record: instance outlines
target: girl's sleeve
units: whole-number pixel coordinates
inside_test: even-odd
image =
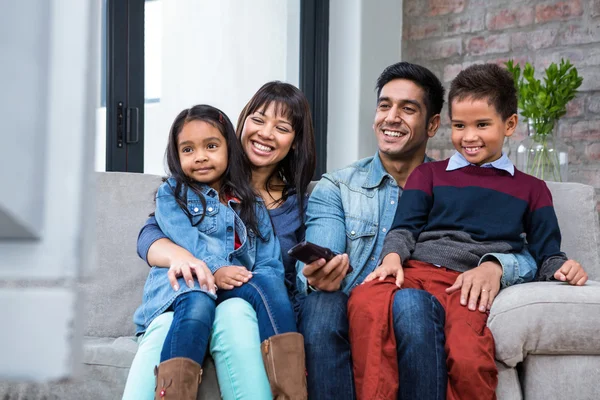
[[[218,269],[229,264],[225,258],[213,255],[206,256],[208,252],[206,245],[201,239],[197,228],[193,226],[189,218],[180,207],[176,200],[171,187],[167,182],[163,183],[157,192],[155,217],[158,224],[163,233],[174,243],[186,249],[196,257],[205,262],[213,274]]]

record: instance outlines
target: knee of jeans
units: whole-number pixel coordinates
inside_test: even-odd
[[[287,294],[284,281],[281,277],[270,271],[261,270],[261,271],[254,273],[250,281],[256,286],[260,288],[270,289],[279,287]]]
[[[436,298],[426,291],[417,289],[403,289],[396,292],[393,304],[393,312],[396,328],[402,330],[417,330],[420,328],[425,329],[427,323],[439,323],[443,325],[445,318],[444,309]]]
[[[348,324],[347,311],[348,296],[340,291],[335,292],[314,292],[308,295],[303,302],[299,320],[301,332],[304,336],[307,343],[316,342],[327,339],[327,337],[341,330],[347,331]]]
[[[211,324],[214,319],[216,305],[214,300],[209,297],[206,293],[198,291],[191,291],[180,296],[186,296],[180,300],[180,304],[185,301],[185,306],[186,318],[201,321],[205,321],[208,316],[211,322]]]

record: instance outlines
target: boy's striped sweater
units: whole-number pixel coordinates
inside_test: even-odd
[[[477,266],[482,256],[488,253],[521,252],[523,245],[522,233],[526,234],[528,248],[538,265],[537,279],[550,280],[555,272],[567,259],[565,254],[560,251],[561,236],[550,193],[544,181],[516,170],[513,176],[503,170],[473,166],[468,166],[452,171],[446,171],[449,159],[438,162],[424,163],[414,170],[407,181],[400,199],[392,226],[384,242],[381,259],[390,253],[398,253],[402,261],[413,259],[447,267],[453,270],[464,272]]]

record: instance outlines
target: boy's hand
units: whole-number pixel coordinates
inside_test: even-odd
[[[577,262],[573,260],[568,260],[554,273],[554,278],[560,281],[567,282],[572,285],[579,286],[583,286],[588,279],[587,274],[581,265]]]
[[[215,292],[215,280],[210,270],[204,262],[198,259],[192,257],[188,259],[175,260],[172,265],[171,265],[167,274],[170,284],[175,291],[179,291],[178,277],[183,277],[185,281],[190,288],[194,286],[194,274],[196,277],[200,287],[214,294]]]
[[[238,287],[247,282],[252,278],[252,272],[241,266],[226,266],[218,269],[214,274],[216,284],[219,289],[228,290]]]
[[[340,289],[341,283],[347,273],[349,266],[349,259],[347,254],[340,254],[332,258],[328,263],[322,258],[304,266],[302,273],[306,277],[308,284],[322,291],[332,292]]]
[[[387,276],[396,276],[396,285],[400,288],[403,283],[404,279],[403,269],[399,255],[395,253],[391,253],[386,255],[382,261],[382,264],[366,277],[363,283],[371,281],[379,277],[379,281],[383,281]]]
[[[483,312],[490,310],[492,304],[500,289],[500,282],[502,275],[502,268],[500,264],[492,261],[488,261],[471,270],[460,274],[453,285],[445,290],[448,295],[461,289],[460,305],[468,306],[469,310],[475,311],[479,299],[479,304],[478,311]]]

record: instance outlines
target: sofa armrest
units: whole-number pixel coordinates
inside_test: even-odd
[[[518,285],[502,290],[495,300],[488,321],[488,326],[493,333],[496,349],[496,359],[509,367],[514,367],[525,359],[528,354],[543,354],[547,355],[576,354],[600,355],[600,319],[600,282],[589,281],[584,287],[576,287],[560,282],[537,282]]]

